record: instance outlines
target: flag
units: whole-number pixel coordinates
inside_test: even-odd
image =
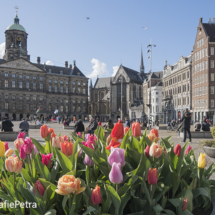
[[[36,112],[37,114],[40,110],[40,106]]]
[[[57,114],[58,112],[57,108],[54,112],[54,114]]]

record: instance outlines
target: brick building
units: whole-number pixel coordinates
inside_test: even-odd
[[[192,72],[192,77],[193,81],[192,86],[193,95],[192,98],[193,120],[196,121],[202,121],[204,116],[210,119],[211,123],[213,123],[213,117],[215,110],[215,78],[214,76],[215,72],[214,63],[215,59],[214,55],[215,41],[215,20],[211,21],[210,19],[208,23],[203,23],[201,17],[199,20],[199,24],[197,28],[197,32],[195,42],[193,48]]]
[[[5,42],[5,55],[0,61],[0,118],[4,117],[5,114],[8,114],[10,119],[19,120],[24,117],[28,117],[36,113],[37,109],[40,108],[40,112],[36,116],[50,116],[54,115],[54,112],[57,108],[61,117],[74,116],[78,119],[86,117],[88,113],[87,107],[88,105],[88,78],[77,68],[75,60],[73,66],[68,64],[67,60],[65,63],[65,67],[60,67],[42,64],[40,62],[40,57],[37,58],[37,63],[30,63],[30,56],[27,51],[27,35],[25,28],[19,24],[19,19],[17,15],[15,16],[14,23],[7,28],[5,32],[6,41]]]

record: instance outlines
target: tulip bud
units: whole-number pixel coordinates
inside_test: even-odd
[[[48,133],[54,133],[54,129],[52,128],[48,128]]]
[[[152,185],[156,185],[157,184],[158,178],[157,169],[155,168],[153,169],[149,168],[148,175],[148,183]]]
[[[181,153],[181,145],[179,144],[177,144],[174,150],[174,153],[179,157]]]
[[[148,144],[145,150],[145,154],[147,158],[149,158],[149,154],[150,146]]]
[[[72,142],[64,141],[66,142],[61,142],[61,150],[67,157],[72,155],[73,153],[73,146]]]
[[[45,189],[39,180],[38,179],[34,185],[37,190],[42,198],[43,194],[44,196],[45,190]]]
[[[101,126],[102,124],[101,120],[100,122],[99,120],[98,126]]]
[[[112,166],[114,162],[116,163],[120,163],[121,165],[121,167],[125,165],[125,151],[124,149],[116,148],[111,147],[111,153],[109,157],[108,156],[108,161],[111,166]]]
[[[18,132],[20,133],[18,134],[17,139],[22,138],[20,139],[24,139],[24,137],[26,133],[22,132]]]
[[[49,134],[49,133],[47,125],[42,125],[44,126],[41,126],[40,130],[41,136],[42,138],[46,138]]]
[[[11,157],[7,158],[5,162],[5,166],[7,170],[8,171],[12,173],[20,173],[22,170],[22,165],[23,165],[22,161],[20,161],[18,157]]]
[[[26,155],[27,155],[24,150],[23,145],[20,145],[20,154],[19,155],[22,160],[25,160],[26,159]]]
[[[132,135],[135,137],[140,137],[141,135],[141,130],[140,123],[138,122],[134,122],[132,125]]]
[[[93,166],[94,164],[94,163],[86,153],[85,155],[84,164],[88,166]]]
[[[0,141],[0,157],[4,157],[5,153],[5,146],[4,142]]]
[[[125,127],[124,130],[124,134],[126,134],[130,128],[129,127]]]
[[[8,149],[5,153],[5,157],[9,157],[12,156],[13,152],[14,154],[14,150],[12,148]]]
[[[147,136],[152,143],[154,141],[156,144],[158,142],[160,138],[159,138],[153,133],[149,133],[149,135]]]
[[[117,139],[122,139],[124,135],[123,123],[122,125],[122,123],[118,121],[114,126],[114,128],[113,128],[111,133],[111,137]]]
[[[155,134],[156,137],[159,137],[158,130],[157,129],[153,129],[149,132],[152,134]]]
[[[191,150],[192,148],[193,147],[189,146],[188,147],[185,154],[187,155]]]
[[[24,140],[23,148],[26,154],[30,154],[32,151],[33,145],[32,140],[28,137],[27,136]]]
[[[99,205],[102,201],[102,197],[100,192],[100,188],[97,184],[95,188],[96,189],[93,189],[91,197],[91,202],[95,205]]]
[[[51,169],[52,165],[51,158],[53,154],[52,152],[50,155],[50,153],[46,155],[42,154],[41,153],[42,157],[42,163],[48,167],[50,167]],[[50,166],[49,164],[50,162]]]
[[[80,137],[82,138],[82,136],[81,132],[77,132],[76,134]]]
[[[115,161],[112,165],[112,168],[109,174],[109,178],[112,184],[113,183],[118,184],[122,182],[123,180],[123,176],[121,170],[121,164],[119,163],[115,163]]]
[[[185,211],[187,208],[188,203],[188,199],[185,198],[183,201],[182,206],[182,211]]]
[[[111,135],[110,134],[107,138],[106,143],[107,147],[110,143],[112,138],[111,139]]]
[[[53,137],[56,137],[56,135],[53,131],[51,134],[51,141]]]
[[[60,141],[60,137],[53,137],[52,140],[52,146],[54,147],[61,148]]]
[[[24,139],[20,138],[16,139],[14,142],[15,147],[19,152],[20,150],[20,146],[24,144]]]
[[[5,151],[7,151],[9,149],[8,142],[4,142],[5,147]]]
[[[160,144],[153,143],[150,147],[149,151],[149,155],[152,157],[159,158],[162,154],[163,150],[162,146],[158,145]]]
[[[204,169],[206,165],[206,158],[205,154],[201,153],[200,154],[198,160],[198,167],[202,169]]]

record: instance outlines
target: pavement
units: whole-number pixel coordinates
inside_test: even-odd
[[[163,137],[164,138],[171,135],[172,136],[170,141],[171,143],[174,142],[174,145],[179,144],[184,145],[182,142],[181,144],[182,138],[178,138],[178,133],[174,131],[173,131],[169,133],[165,130],[159,130],[159,137]],[[70,136],[70,133],[74,131],[73,130],[67,129],[63,129],[63,124],[53,123],[49,123],[46,125],[50,128],[52,127],[57,135],[60,134]],[[204,151],[200,142],[207,139],[205,139],[193,138],[192,141],[193,142],[188,144],[193,148],[196,159],[198,159],[198,156],[200,152],[204,153]],[[44,141],[42,137],[40,135],[40,129],[30,129],[29,133],[29,137],[31,137],[37,140],[41,143],[45,142]],[[208,167],[213,163],[215,162],[215,159],[208,157],[207,158],[207,167]],[[18,128],[19,122],[14,121],[16,122],[13,122],[14,126],[14,131],[18,131]],[[14,149],[14,142],[9,142],[9,147]],[[214,172],[210,179],[214,179],[215,181],[215,174]],[[90,124],[88,123],[84,123],[85,127],[86,127]],[[70,126],[75,125],[71,121]],[[149,133],[149,131],[146,132]],[[188,138],[187,141],[189,140]]]

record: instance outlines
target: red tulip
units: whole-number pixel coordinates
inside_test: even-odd
[[[183,201],[182,206],[182,211],[185,211],[187,208],[188,203],[188,199],[185,198]]]
[[[106,148],[108,150],[112,149],[110,148],[112,147],[116,148],[116,147],[120,146],[121,143],[116,139],[114,138],[113,137],[110,143]]]
[[[117,122],[112,130],[111,135],[112,138],[118,139],[122,139],[124,135],[124,133],[123,124],[119,122]]]
[[[56,137],[56,135],[53,131],[51,134],[51,141],[53,137]]]
[[[157,136],[155,137],[159,137],[158,130],[157,129],[153,129],[149,132],[152,133],[153,133]]]
[[[48,128],[48,132],[50,133],[54,133],[54,129],[52,128]]]
[[[189,145],[186,151],[186,155],[191,151],[192,147],[190,146]]]
[[[100,188],[97,184],[95,188],[96,189],[93,189],[91,197],[91,202],[95,205],[99,205],[102,201],[102,197],[100,192]]]
[[[101,120],[100,122],[99,120],[98,126],[101,126],[102,124]]]
[[[125,127],[124,130],[124,134],[126,134],[130,128],[129,127]]]
[[[4,142],[5,150],[5,152],[9,149],[8,142]]]
[[[134,122],[132,125],[132,135],[135,137],[140,137],[141,135],[141,130],[140,123],[138,122]]]
[[[149,153],[150,147],[148,144],[145,150],[145,153],[146,157],[149,157]]]
[[[41,126],[40,130],[41,136],[42,138],[46,138],[47,137],[49,133],[47,125],[42,125],[44,126]]]
[[[156,185],[157,184],[158,178],[157,169],[155,168],[153,169],[149,168],[148,175],[148,183],[152,185]]]
[[[35,187],[39,193],[41,197],[44,195],[45,191],[45,189],[39,180],[38,179],[34,185]],[[34,193],[35,193],[35,192],[34,191]]]
[[[181,145],[179,144],[177,144],[174,150],[174,153],[179,157],[181,153]]]
[[[49,154],[46,155],[42,154],[41,153],[42,157],[42,163],[46,165],[48,168],[49,162],[50,164],[49,168],[50,167],[51,169],[52,165],[51,158],[53,154],[53,153]]]

